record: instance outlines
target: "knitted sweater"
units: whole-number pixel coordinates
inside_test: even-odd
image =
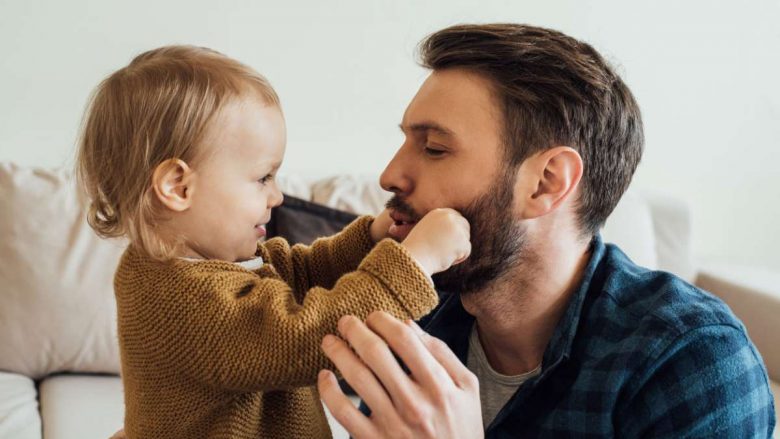
[[[215,260],[191,261],[176,259],[164,263],[151,259],[130,246],[121,258],[115,277],[119,340],[125,398],[125,430],[128,438],[326,438],[332,436],[314,384],[319,370],[333,367],[319,347],[324,334],[337,332],[337,320],[347,313],[363,319],[374,310],[385,310],[399,318],[419,318],[431,310],[438,301],[433,285],[402,246],[388,238],[374,246],[368,231],[372,217],[361,217],[336,236],[318,240],[311,246],[292,246],[279,237],[258,245],[258,254],[266,263],[254,272],[233,263]]]

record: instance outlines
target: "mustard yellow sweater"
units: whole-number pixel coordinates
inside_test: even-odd
[[[115,276],[119,338],[125,399],[125,428],[128,438],[326,438],[332,436],[314,384],[319,370],[333,367],[319,348],[322,336],[336,332],[337,319],[348,313],[364,318],[374,310],[385,310],[400,318],[420,318],[434,307],[438,300],[432,285],[403,247],[388,238],[374,246],[368,231],[372,217],[361,217],[336,236],[318,240],[311,246],[297,245],[291,248],[286,241],[276,238],[258,246],[258,254],[266,263],[254,272],[233,263],[215,260],[193,261],[178,259],[163,263],[151,259],[131,247],[123,255]]]

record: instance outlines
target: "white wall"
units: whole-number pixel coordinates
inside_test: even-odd
[[[288,120],[289,142],[285,172],[336,173],[346,171],[378,174],[402,140],[396,126],[404,109],[427,73],[414,63],[414,47],[423,35],[457,22],[514,21],[553,27],[591,42],[618,66],[643,109],[648,146],[634,184],[638,187],[673,194],[688,201],[693,208],[696,252],[700,257],[780,269],[780,173],[777,159],[780,143],[780,1],[753,0],[749,2],[677,1],[421,1],[210,1],[198,0],[113,2],[101,0],[40,1],[0,0],[0,159],[41,166],[71,165],[77,128],[87,96],[99,80],[143,50],[170,43],[188,43],[212,47],[249,64],[268,76],[281,95]]]

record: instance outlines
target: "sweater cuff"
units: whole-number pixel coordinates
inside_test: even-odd
[[[438,303],[438,296],[430,278],[421,268],[419,264],[409,253],[406,248],[391,239],[387,238],[376,245],[359,266],[359,270],[367,272],[379,279],[394,293],[400,303],[406,310],[411,318],[417,320],[430,312]]]

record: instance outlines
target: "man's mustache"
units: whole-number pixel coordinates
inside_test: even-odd
[[[406,202],[398,195],[395,195],[386,203],[385,208],[393,210],[403,215],[408,217],[414,221],[419,221],[423,216],[419,214]]]

